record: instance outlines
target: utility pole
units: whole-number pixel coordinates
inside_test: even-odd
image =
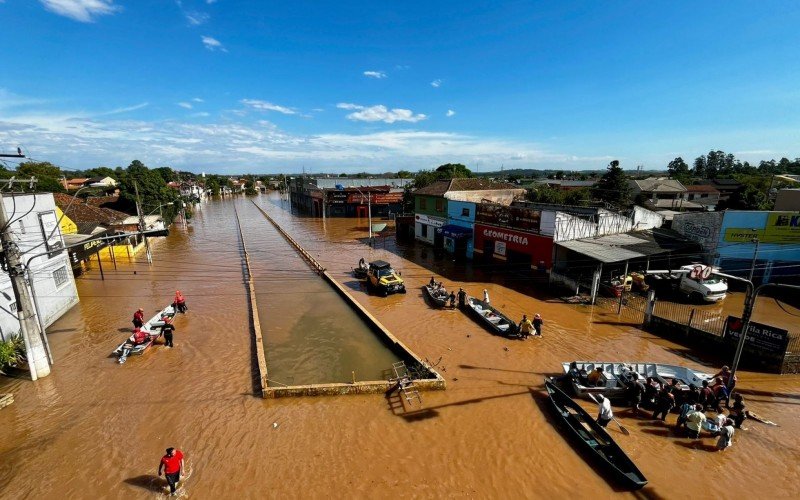
[[[134,180],[134,185],[136,197],[136,205],[137,213],[139,220],[139,232],[141,233],[146,230],[144,217],[141,210],[141,206],[138,188],[138,183]],[[146,249],[146,255],[148,264],[152,264],[152,256],[148,240],[146,235],[143,235],[145,245]]]
[[[8,224],[9,220],[5,209],[2,193],[0,193],[0,237],[2,243],[4,264],[11,280],[17,306],[17,314],[20,325],[20,333],[25,344],[31,379],[36,380],[50,374],[50,364],[48,355],[39,331],[35,311],[35,306],[31,292],[25,279],[25,267],[22,263],[18,245],[14,240]],[[29,181],[15,180],[1,181],[10,184],[25,182],[36,183],[34,178]],[[25,157],[20,154],[13,157]],[[7,157],[12,155],[0,155],[0,156]]]
[[[760,239],[757,237],[751,240],[755,245],[755,247],[748,279],[751,283],[753,280],[757,259],[759,247]]]

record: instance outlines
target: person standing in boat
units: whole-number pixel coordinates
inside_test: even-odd
[[[527,317],[527,315],[523,315],[522,319],[518,326],[518,330],[523,339],[527,339],[534,331],[534,325]]]
[[[134,328],[140,328],[143,326],[144,322],[144,312],[143,308],[140,308],[134,313],[132,321]]]
[[[542,335],[542,326],[544,322],[542,317],[538,312],[534,317],[533,322],[533,326],[535,331],[535,335],[541,337]]]
[[[598,416],[596,420],[599,425],[605,428],[613,418],[613,412],[611,406],[610,400],[602,395],[598,395],[597,397],[599,404],[599,411]]]
[[[484,299],[483,299],[486,304],[488,304],[490,303],[489,294],[487,289],[484,289],[483,291],[483,295]]]
[[[168,349],[174,347],[173,342],[173,335],[175,328],[171,321],[171,318],[168,316],[161,317],[163,324],[161,327],[161,333],[164,337],[165,341],[165,345]]]
[[[434,287],[436,286],[436,283],[434,275],[433,277],[432,275],[429,284],[429,286],[433,288]]]
[[[605,369],[601,366],[596,366],[594,370],[587,376],[587,381],[589,386],[594,387],[600,385],[604,385],[604,382],[602,380],[602,376]]]
[[[185,298],[180,290],[176,290],[173,306],[176,311],[181,313],[185,313],[187,309]]]

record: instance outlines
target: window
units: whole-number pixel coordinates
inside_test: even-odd
[[[427,208],[426,205],[427,198],[420,198],[419,201],[419,208],[423,210]]]
[[[442,199],[436,199],[436,201],[435,208],[437,212],[441,212],[444,211],[444,200]]]
[[[65,265],[53,272],[53,278],[55,282],[56,287],[60,287],[65,284],[68,280],[67,269]]]
[[[420,233],[421,237],[426,238],[428,237],[428,226],[425,224],[421,224],[421,228]]]
[[[469,217],[470,213],[470,212],[469,208],[462,208],[462,212],[461,215],[465,217]]]

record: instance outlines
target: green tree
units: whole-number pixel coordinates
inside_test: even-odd
[[[670,177],[684,183],[689,180],[690,176],[690,171],[689,167],[686,163],[681,157],[677,157],[668,164],[668,172]]]
[[[19,164],[17,171],[17,176],[23,178],[36,177],[37,181],[35,187],[31,190],[27,185],[26,188],[33,191],[52,192],[63,192],[64,190],[60,180],[62,176],[61,169],[49,162],[41,162],[27,161]]]
[[[471,171],[465,165],[457,163],[455,164],[448,163],[437,167],[436,172],[443,174],[440,178],[442,179],[449,178],[453,178],[474,177]]]
[[[401,170],[397,172],[397,177],[403,179],[409,178],[413,178],[414,176],[412,172],[405,170]]]
[[[692,173],[694,177],[706,178],[706,156],[702,155],[694,160]]]
[[[165,221],[168,225],[174,218],[178,210],[176,202],[180,197],[178,192],[168,187],[160,173],[149,169],[138,160],[134,160],[119,177],[120,203],[126,213],[136,214],[136,185],[138,188],[141,208],[143,215],[156,211],[160,205],[173,204],[161,207]]]
[[[551,187],[546,184],[539,184],[528,192],[528,199],[533,202],[555,204],[565,204],[565,192]]]
[[[614,160],[609,165],[606,172],[598,181],[592,190],[592,194],[594,198],[600,199],[617,207],[622,208],[628,207],[631,202],[631,189],[626,175],[620,166],[618,161]]]

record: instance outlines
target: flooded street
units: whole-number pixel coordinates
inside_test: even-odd
[[[392,237],[370,249],[361,241],[366,235],[367,219],[313,219],[294,216],[275,195],[253,198],[397,337],[424,359],[441,360],[437,368],[448,384],[447,390],[422,394],[423,404],[397,415],[382,395],[263,400],[257,397],[248,307],[233,205],[237,205],[251,255],[270,373],[280,382],[347,381],[357,362],[366,375],[390,367],[393,358],[365,340],[354,342],[355,351],[341,345],[360,320],[333,304],[341,300],[315,275],[246,197],[203,203],[186,231],[178,227],[153,245],[154,263],[119,264],[117,271],[107,269],[105,282],[95,270],[77,280],[81,302],[48,330],[56,362],[52,375],[36,382],[0,377],[0,392],[14,392],[16,403],[0,411],[0,495],[5,498],[152,498],[159,494],[156,468],[166,446],[182,449],[193,472],[185,484],[192,498],[451,497],[608,498],[616,491],[554,426],[542,389],[542,377],[560,371],[560,362],[576,359],[636,360],[680,364],[715,373],[722,363],[641,331],[609,309],[565,304],[519,278],[499,276],[478,265],[466,272],[422,247],[399,248]],[[617,408],[616,415],[632,434],[624,437],[612,424],[608,430],[650,481],[637,495],[651,498],[720,497],[794,497],[800,477],[800,377],[739,372],[739,389],[750,409],[780,424],[776,428],[748,420],[734,437],[734,446],[723,453],[709,451],[716,440],[707,436],[702,446],[647,418],[634,418],[627,409]],[[492,304],[514,318],[541,312],[545,320],[543,338],[520,342],[492,336],[462,312],[437,310],[426,305],[420,288],[433,274],[449,288],[462,286],[473,296],[488,288]],[[141,305],[149,315],[168,304],[177,288],[187,297],[188,313],[176,319],[175,349],[156,348],[119,366],[109,354],[128,334],[132,312]],[[389,260],[404,276],[409,293],[382,298],[368,295],[348,273],[359,257]],[[767,298],[756,305],[756,321],[783,314],[781,321],[796,321]],[[303,358],[288,356],[302,347]]]

